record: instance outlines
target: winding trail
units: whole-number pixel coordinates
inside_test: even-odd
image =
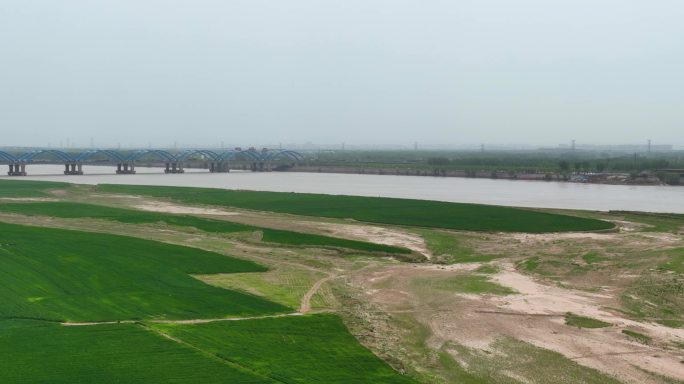
[[[337,275],[331,274],[315,282],[313,286],[309,290],[302,298],[300,304],[299,313],[302,314],[308,313],[311,309],[311,299],[316,293],[324,283],[336,277]]]

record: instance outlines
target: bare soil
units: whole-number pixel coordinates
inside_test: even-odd
[[[616,300],[612,295],[591,293],[559,287],[517,272],[511,263],[502,263],[500,273],[492,275],[492,280],[520,293],[504,296],[449,293],[423,289],[415,284],[418,280],[456,276],[475,269],[476,264],[448,268],[400,266],[369,271],[356,277],[355,283],[363,287],[372,304],[389,313],[409,313],[419,322],[429,328],[431,335],[429,345],[437,351],[447,343],[455,343],[491,354],[498,353],[492,346],[501,337],[511,337],[539,347],[555,351],[578,363],[614,376],[627,383],[662,383],[644,370],[684,381],[684,352],[666,347],[673,342],[684,342],[684,329],[669,328],[658,324],[638,322],[627,318],[619,312],[610,309]],[[580,329],[566,325],[564,318],[567,311],[612,323],[610,327],[599,329]],[[640,344],[621,333],[625,329],[635,330],[654,339],[650,345]],[[460,355],[454,354],[457,361]]]

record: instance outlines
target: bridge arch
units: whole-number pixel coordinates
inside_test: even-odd
[[[304,156],[300,153],[292,150],[277,150],[273,151],[269,151],[264,154],[264,160],[276,160],[284,158],[288,160],[299,161],[304,160]]]
[[[15,159],[20,162],[33,162],[34,159],[43,155],[46,154],[54,155],[56,157],[60,160],[66,162],[73,162],[74,160],[70,155],[60,150],[47,149],[45,150],[38,150],[26,153]]]
[[[118,152],[111,150],[101,150],[92,150],[84,152],[76,156],[74,160],[81,162],[86,161],[90,159],[95,156],[102,154],[106,156],[110,159],[117,162],[121,162],[125,161],[124,156]]]
[[[188,150],[184,152],[177,155],[176,158],[179,161],[184,161],[191,156],[192,156],[196,154],[200,154],[207,157],[211,160],[216,161],[220,160],[220,156],[216,153],[210,150]]]
[[[173,162],[177,161],[176,157],[170,153],[166,151],[162,150],[139,150],[130,154],[128,157],[124,158],[124,161],[137,161],[141,158],[147,155],[152,155],[157,158],[164,161]]]
[[[17,161],[13,156],[3,151],[0,151],[0,161],[6,162],[13,163]]]
[[[232,151],[228,151],[224,152],[219,155],[219,160],[244,160],[244,159],[252,161],[261,161],[262,159],[261,153],[253,150],[242,150],[238,151],[233,149]]]

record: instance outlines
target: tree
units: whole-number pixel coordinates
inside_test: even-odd
[[[590,169],[590,163],[587,161],[583,161],[582,164],[582,169],[584,172],[588,172]]]
[[[429,165],[449,165],[450,161],[448,158],[440,157],[436,157],[432,158],[429,158],[427,161]]]

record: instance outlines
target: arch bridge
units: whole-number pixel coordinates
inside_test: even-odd
[[[135,168],[137,163],[154,161],[163,164],[165,173],[184,173],[186,164],[191,162],[198,163],[203,163],[210,172],[228,172],[232,169],[239,169],[256,171],[270,171],[277,167],[290,167],[305,160],[304,156],[296,151],[284,149],[273,150],[266,148],[259,150],[252,148],[247,149],[237,148],[231,150],[191,149],[180,151],[173,151],[157,149],[143,149],[126,151],[109,149],[93,149],[80,152],[68,151],[57,149],[36,149],[21,153],[13,153],[0,151],[0,163],[9,165],[8,176],[27,176],[27,165],[38,163],[45,164],[65,164],[64,175],[83,175],[83,164],[98,165],[115,165],[117,174],[136,174]]]

